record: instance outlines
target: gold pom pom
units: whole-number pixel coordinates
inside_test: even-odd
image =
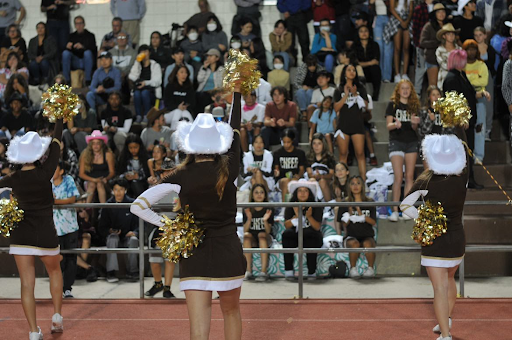
[[[46,91],[42,96],[43,116],[47,117],[50,122],[54,122],[58,119],[72,119],[73,116],[77,115],[80,107],[78,95],[72,92],[72,88],[66,85],[55,84]]]
[[[10,237],[10,233],[13,229],[17,227],[19,222],[23,219],[24,211],[18,208],[18,204],[16,199],[14,198],[11,200],[3,198],[5,199],[0,199],[0,235],[6,238]]]
[[[469,122],[472,116],[470,108],[468,104],[467,100],[462,93],[458,93],[455,91],[447,92],[445,97],[439,99],[433,103],[434,110],[440,113],[442,122],[444,127],[450,127],[463,126],[470,123]]]
[[[193,255],[192,250],[200,244],[204,237],[204,228],[199,227],[194,218],[193,213],[189,212],[189,206],[187,205],[182,213],[179,213],[173,221],[164,215],[162,221],[166,224],[159,228],[163,233],[156,243],[161,248],[163,257],[169,259],[169,261],[176,263],[182,258],[187,258]]]
[[[243,95],[249,94],[259,86],[259,81],[261,77],[261,72],[257,70],[258,60],[250,58],[243,52],[232,49],[229,52],[229,56],[226,64],[225,65],[225,72],[223,80],[223,85],[224,89],[230,92],[233,92],[236,83],[241,81],[241,90]]]
[[[415,219],[415,225],[413,228],[412,237],[415,241],[423,246],[428,246],[433,244],[433,240],[447,232],[447,219],[444,213],[444,209],[439,201],[435,204],[430,201],[427,201],[418,208],[418,218]]]

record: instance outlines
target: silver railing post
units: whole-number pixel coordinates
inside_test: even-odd
[[[298,295],[299,299],[303,299],[303,280],[304,282],[303,273],[303,266],[304,268],[303,259],[304,250],[303,243],[303,208],[302,204],[299,204],[298,209],[298,265],[299,269],[298,278],[298,288],[299,290]]]
[[[462,261],[459,266],[459,289],[460,295],[463,299],[465,296],[465,258],[463,258]]]
[[[144,245],[145,233],[144,226],[144,222],[140,217],[139,219],[139,272],[140,294],[140,299],[144,299],[144,280],[145,266],[144,268],[145,261],[144,254],[145,256]]]

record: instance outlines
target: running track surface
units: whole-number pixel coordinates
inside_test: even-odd
[[[437,337],[431,330],[436,323],[431,300],[417,299],[396,299],[392,300],[241,300],[241,309],[243,320],[243,340],[261,339],[270,340],[335,339],[366,340],[395,339],[436,339]],[[37,307],[38,323],[44,333],[44,339],[74,339],[87,340],[91,339],[128,340],[189,339],[188,329],[189,325],[185,300],[156,300],[66,300],[63,308],[65,332],[59,335],[50,335],[50,327],[53,310],[50,300],[38,300]],[[455,309],[452,333],[454,340],[512,340],[512,299],[458,299]],[[28,328],[19,300],[0,300],[0,339],[13,340],[28,338]],[[223,339],[223,322],[218,300],[213,300],[210,340]]]

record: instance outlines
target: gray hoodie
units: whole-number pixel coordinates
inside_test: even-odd
[[[114,17],[119,17],[124,20],[141,20],[144,16],[146,12],[146,5],[145,0],[111,0],[110,5],[111,12]]]

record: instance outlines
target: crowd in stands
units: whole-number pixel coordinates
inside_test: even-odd
[[[362,202],[372,200],[366,196],[366,166],[378,166],[372,140],[372,116],[385,117],[389,136],[389,156],[394,172],[393,201],[399,201],[404,180],[406,193],[413,184],[420,140],[428,133],[441,133],[443,129],[439,114],[432,109],[432,102],[451,89],[465,94],[475,114],[466,133],[478,159],[484,159],[485,142],[489,140],[494,115],[509,138],[512,106],[512,0],[398,0],[384,1],[314,0],[276,1],[283,20],[276,21],[267,46],[261,36],[259,0],[233,0],[237,7],[230,33],[225,31],[207,0],[198,0],[199,12],[179,25],[177,39],[156,31],[151,33],[148,44],[140,44],[140,22],[146,11],[145,0],[111,1],[112,32],[89,32],[83,16],[70,17],[74,0],[42,0],[41,11],[47,14],[47,21],[38,23],[27,47],[18,26],[27,13],[19,0],[13,0],[0,10],[0,156],[3,176],[10,171],[4,153],[10,139],[32,129],[48,135],[53,127],[42,119],[40,103],[29,96],[29,85],[43,90],[57,82],[72,85],[81,97],[80,113],[68,123],[63,137],[62,162],[53,178],[57,205],[78,201],[109,203],[130,202],[183,159],[173,135],[179,121],[192,121],[198,113],[208,112],[220,121],[229,118],[231,98],[221,90],[225,64],[229,49],[240,50],[257,59],[262,76],[259,89],[243,97],[241,137],[244,157],[241,163],[240,189],[250,191],[250,202],[287,201],[297,202],[332,201]],[[104,209],[99,213],[82,208],[76,222],[79,230],[66,230],[79,235],[61,247],[103,245],[110,247],[139,247],[138,222],[126,209]],[[297,247],[298,209],[276,209],[252,208],[243,210],[244,246],[270,247],[273,222],[280,216],[284,222],[283,247]],[[355,206],[330,212],[339,233],[345,236],[345,247],[374,247],[375,209],[362,209]],[[321,247],[323,209],[310,208],[303,211],[304,247]],[[85,253],[77,256],[78,274],[94,282],[98,274]],[[109,281],[116,282],[119,268],[116,254],[108,254],[106,268]],[[160,272],[154,272],[155,284],[148,296],[163,290],[170,296],[168,272],[163,286]],[[76,257],[64,257],[65,287],[71,296],[73,269],[67,269]],[[138,279],[136,257],[130,254],[127,264],[127,279]],[[392,98],[381,98],[381,84],[396,83]],[[284,256],[287,278],[294,278],[292,253]],[[315,278],[316,254],[307,254],[309,277]],[[365,254],[370,268],[362,276],[373,277],[375,254]],[[263,255],[260,281],[267,280],[268,255]],[[374,101],[389,102],[385,112],[373,111]],[[396,206],[388,219],[396,222],[400,214]],[[471,173],[469,188],[481,188]],[[251,255],[248,259],[247,279],[252,278]],[[307,25],[313,25],[315,34],[311,42]],[[354,159],[359,173],[348,173]],[[358,254],[350,255],[350,264],[354,269]],[[358,271],[350,269],[350,276],[359,277]],[[302,129],[309,138],[301,141]],[[66,182],[66,190],[57,187]],[[70,18],[75,30],[70,32]]]

